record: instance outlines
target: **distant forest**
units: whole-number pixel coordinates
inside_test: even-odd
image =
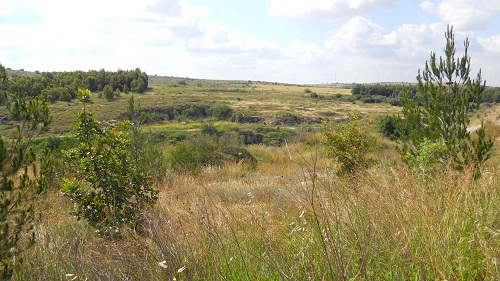
[[[352,95],[351,99],[359,100],[366,103],[389,103],[395,106],[400,106],[403,92],[406,90],[411,98],[417,91],[417,85],[413,84],[357,84],[352,87],[351,91]],[[500,102],[500,87],[487,87],[483,93],[481,103],[496,103]]]
[[[122,92],[126,93],[131,92],[144,93],[148,86],[148,76],[138,68],[134,70],[119,70],[116,72],[105,71],[104,69],[87,71],[59,72],[36,72],[31,75],[11,75],[6,84],[4,90],[11,92],[16,92],[21,91],[32,97],[41,97],[50,102],[63,101],[70,101],[76,97],[79,88],[89,89],[93,92],[104,92],[107,99],[111,99]],[[2,94],[0,97],[0,104],[5,103],[5,99]]]
[[[137,67],[135,70],[119,70],[115,72],[107,71],[103,69],[99,70],[64,72],[36,72],[31,75],[11,75],[3,89],[12,92],[16,92],[21,91],[32,97],[41,97],[50,102],[63,101],[70,101],[75,98],[79,88],[89,89],[93,92],[99,92],[101,96],[105,96],[109,100],[116,98],[121,93],[135,92],[136,93],[144,93],[148,86],[148,75]],[[417,92],[417,85],[413,84],[355,84],[351,90],[352,96],[337,95],[332,97],[327,97],[319,95],[310,91],[305,91],[310,94],[310,98],[327,99],[339,99],[349,102],[360,101],[366,103],[388,103],[394,106],[400,106],[402,95],[405,90],[412,96]],[[487,87],[483,94],[482,103],[500,103],[500,87]],[[5,104],[5,97],[0,94],[0,104]]]

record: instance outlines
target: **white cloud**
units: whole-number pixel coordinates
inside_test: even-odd
[[[360,16],[353,18],[346,22],[339,28],[333,31],[325,41],[325,45],[331,56],[336,58],[343,67],[342,73],[351,73],[351,77],[357,82],[374,81],[413,81],[418,69],[428,60],[431,51],[439,52],[443,45],[445,26],[439,23],[433,24],[404,24],[390,31],[368,19]]]
[[[500,34],[498,34],[486,38],[482,37],[478,37],[478,41],[481,46],[486,50],[493,53],[500,54]]]
[[[312,43],[306,43],[301,40],[297,39],[282,53],[289,58],[296,62],[303,64],[308,64],[317,63],[329,59],[329,55],[327,51],[317,46]]]
[[[0,18],[0,34],[1,62],[11,67],[46,70],[72,70],[79,68],[95,67],[100,68],[106,66],[120,68],[143,66],[153,64],[149,55],[157,52],[160,47],[173,47],[178,39],[201,35],[203,32],[198,26],[202,17],[208,14],[208,8],[190,5],[183,0],[134,1],[130,0],[112,1],[91,0],[74,2],[53,0],[42,1],[30,0],[22,1],[1,0],[2,11],[5,15]],[[5,20],[26,11],[26,6],[37,13],[40,19],[37,23],[29,22],[23,25]],[[72,57],[78,57],[77,65],[68,65]],[[166,58],[167,54],[158,53],[163,60],[171,60]]]
[[[311,0],[307,1],[299,0],[271,0],[268,10],[269,15],[276,17],[299,17],[322,18],[332,19],[333,18],[345,18],[363,14],[364,13],[377,9],[394,7],[400,0]]]
[[[235,53],[258,52],[268,51],[272,52],[277,50],[277,44],[273,42],[269,42],[255,39],[243,33],[233,31],[220,24],[204,24],[199,26],[203,33],[201,36],[191,37],[184,41],[179,41],[180,45],[185,45],[190,51],[199,52],[211,52]]]
[[[368,51],[376,51],[373,49],[385,43],[381,42],[381,40],[386,32],[384,28],[368,19],[360,16],[357,16],[342,24],[341,28],[335,30],[325,43],[326,47],[336,52],[354,54],[364,53]]]
[[[453,25],[457,30],[461,30],[463,32],[485,29],[491,21],[491,13],[492,9],[500,10],[500,5],[498,1],[460,0],[443,0],[438,3],[430,0],[426,0],[421,3],[420,7],[425,11],[433,15],[437,15],[442,23]]]
[[[414,24],[405,24],[390,32],[383,27],[363,17],[358,16],[351,19],[345,23],[338,29],[334,31],[325,42],[326,47],[334,52],[342,54],[351,54],[386,57],[417,57],[426,54],[436,46],[444,33],[445,27],[440,24],[422,24],[418,25]]]
[[[435,51],[441,56],[447,22],[454,24],[458,50],[462,47],[461,40],[467,34],[471,39],[471,54],[476,65],[483,67],[489,62],[496,62],[500,48],[500,35],[493,35],[483,30],[479,38],[474,32],[478,27],[495,21],[495,11],[500,11],[500,0],[428,0],[421,3],[421,11],[431,13],[440,19],[432,23],[427,15],[408,19],[408,9],[398,9],[397,22],[392,19],[368,18],[380,9],[396,7],[400,0],[287,0],[271,0],[267,11],[274,17],[293,17],[289,19],[266,18],[261,14],[255,14],[255,23],[247,24],[219,17],[230,10],[217,11],[217,18],[211,18],[210,2],[205,6],[191,5],[189,0],[95,0],[81,1],[45,0],[0,0],[0,62],[8,67],[33,70],[118,69],[129,69],[139,67],[151,74],[230,79],[256,79],[291,82],[292,77],[299,83],[334,81],[334,75],[338,81],[376,81],[399,80],[403,76],[409,81],[413,81],[417,70],[428,59],[430,51]],[[249,13],[255,12],[255,8],[263,5],[249,6]],[[425,17],[426,23],[415,22]],[[297,28],[297,24],[304,24],[304,28]],[[399,24],[411,20],[412,24]],[[342,20],[325,21],[333,18]],[[232,21],[235,25],[227,26]]]

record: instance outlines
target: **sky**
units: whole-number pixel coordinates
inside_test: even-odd
[[[92,0],[81,1],[61,0],[0,0],[0,65],[14,69],[53,71],[98,70],[103,68],[109,71],[134,69],[138,67],[150,75],[232,80],[253,80],[302,84],[333,83],[415,82],[419,69],[423,69],[432,51],[442,57],[447,26],[452,24],[457,42],[457,56],[463,54],[463,41],[469,37],[472,77],[480,70],[488,86],[500,86],[500,1],[496,0],[254,0]]]

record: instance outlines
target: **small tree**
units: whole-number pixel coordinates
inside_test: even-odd
[[[113,90],[112,86],[108,85],[106,85],[103,89],[103,93],[105,98],[109,101],[112,101],[115,97],[115,92]]]
[[[475,170],[475,176],[479,175],[479,169],[482,163],[488,159],[493,145],[492,140],[486,140],[482,123],[477,138],[473,139],[467,129],[470,121],[469,114],[478,109],[485,84],[482,79],[480,70],[475,80],[470,78],[470,59],[468,55],[469,39],[465,40],[464,45],[465,49],[462,57],[456,58],[455,38],[452,27],[448,27],[445,34],[446,44],[444,49],[445,57],[437,60],[435,52],[431,53],[430,61],[426,62],[424,71],[418,71],[418,91],[414,96],[410,96],[406,91],[403,95],[403,113],[404,117],[403,130],[408,133],[402,148],[405,158],[418,156],[423,142],[439,142],[443,139],[447,148],[442,155],[442,160],[449,161],[457,167],[472,166]]]
[[[89,102],[88,96],[88,90],[79,90],[79,99],[84,103],[84,111],[78,115],[78,122],[74,128],[73,133],[77,140],[77,146],[64,152],[65,157],[71,165],[72,177],[65,178],[61,185],[63,194],[69,197],[74,203],[73,215],[85,219],[102,234],[109,236],[119,232],[119,226],[132,226],[138,221],[138,212],[153,205],[157,198],[157,191],[153,190],[150,176],[136,167],[129,153],[129,149],[132,144],[132,129],[129,121],[119,122],[116,128],[109,129],[101,127],[98,121],[93,118],[91,113],[85,112],[85,104]]]
[[[2,119],[14,119],[19,122],[16,133],[10,138],[10,142],[5,142],[3,136],[0,136],[0,280],[11,279],[16,261],[22,260],[17,256],[34,241],[33,229],[35,218],[34,202],[37,196],[47,188],[47,182],[44,174],[45,166],[44,158],[38,159],[30,148],[31,141],[50,123],[51,119],[47,105],[42,100],[28,98],[25,93],[13,93],[5,92],[8,112]],[[0,95],[7,80],[4,67],[0,63]],[[40,165],[35,164],[40,160]]]
[[[339,165],[338,172],[340,174],[353,174],[369,166],[375,161],[367,157],[368,152],[372,150],[374,144],[374,140],[367,132],[360,128],[358,123],[362,116],[358,110],[348,115],[350,120],[345,123],[339,124],[337,128],[332,127],[323,134],[322,142],[326,149],[326,157],[330,158],[334,158]]]

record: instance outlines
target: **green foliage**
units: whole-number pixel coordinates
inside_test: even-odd
[[[444,140],[430,141],[424,138],[424,141],[420,143],[420,145],[418,149],[414,155],[408,154],[403,156],[406,163],[410,166],[420,171],[424,174],[426,174],[432,170],[434,164],[441,163],[445,169],[448,163],[443,163],[442,161],[448,153],[446,144]]]
[[[130,85],[132,91],[135,92],[140,93],[144,93],[147,87],[147,85],[144,79],[138,79],[140,78],[133,80]]]
[[[179,122],[184,122],[190,119],[192,120],[205,118],[207,116],[208,106],[203,106],[191,105],[189,106],[184,108],[180,113],[175,114],[174,118]]]
[[[34,206],[36,198],[48,187],[45,175],[46,165],[45,158],[38,159],[30,146],[32,142],[45,127],[50,123],[51,119],[47,105],[37,98],[32,98],[21,92],[12,93],[8,90],[4,91],[7,80],[4,67],[0,64],[0,92],[4,92],[8,110],[8,115],[3,117],[19,121],[16,134],[10,137],[10,143],[5,142],[4,136],[0,137],[0,279],[5,280],[11,278],[16,263],[23,261],[18,255],[34,241],[33,227],[36,219]]]
[[[470,59],[468,52],[469,42],[467,38],[464,43],[465,50],[463,56],[455,59],[455,41],[452,28],[450,26],[445,34],[446,44],[444,50],[445,58],[440,57],[438,62],[435,53],[431,53],[430,61],[426,62],[425,69],[419,72],[417,77],[418,83],[418,92],[413,96],[406,91],[403,96],[403,109],[404,121],[402,125],[404,129],[409,132],[402,149],[405,160],[411,157],[418,157],[422,145],[426,140],[435,143],[443,140],[447,147],[446,152],[441,157],[444,162],[451,160],[457,167],[461,168],[472,165],[476,170],[478,176],[480,166],[485,162],[494,143],[490,140],[486,140],[483,124],[476,139],[471,138],[468,130],[469,122],[469,114],[478,108],[485,87],[480,70],[475,80],[470,78]]]
[[[203,135],[214,136],[218,136],[221,134],[213,124],[209,123],[202,122],[200,126],[200,131]]]
[[[399,124],[402,122],[401,118],[393,116],[385,115],[379,121],[377,129],[379,133],[388,138],[393,139],[398,139],[402,136],[399,130],[400,126]]]
[[[115,97],[115,93],[114,95],[113,88],[109,85],[105,85],[103,89],[103,94],[105,98],[109,101],[112,101]]]
[[[385,84],[357,84],[352,87],[351,91],[352,95],[349,97],[358,99],[365,103],[388,103],[394,106],[401,106],[401,98],[405,91],[411,95],[415,94],[417,90],[417,87],[413,85],[407,85],[397,84],[393,85]]]
[[[168,157],[173,170],[178,173],[197,173],[203,168],[209,166],[222,167],[226,161],[234,162],[238,162],[242,161],[251,168],[256,167],[256,159],[247,151],[236,137],[227,135],[219,137],[203,135],[192,138],[169,151]]]
[[[374,143],[374,139],[365,131],[359,127],[359,121],[361,117],[359,110],[349,114],[350,121],[338,125],[337,129],[330,127],[323,135],[322,142],[326,149],[326,157],[335,159],[335,161],[339,164],[338,173],[341,174],[354,174],[371,165],[375,161],[367,157],[368,152],[372,150]]]
[[[226,120],[231,118],[233,113],[233,111],[231,107],[221,102],[216,102],[214,106],[212,107],[211,112],[211,116],[219,120]]]
[[[482,102],[487,103],[500,103],[500,87],[486,87],[482,95]]]
[[[140,104],[136,106],[135,103],[134,95],[132,94],[128,100],[127,107],[127,113],[129,120],[131,120],[140,112],[141,112]]]
[[[129,87],[125,84],[123,87],[123,92],[126,94],[128,94],[130,91]]]
[[[98,71],[92,70],[87,72],[79,71],[54,73],[56,72],[46,72],[40,73],[35,76],[12,76],[10,80],[5,83],[5,88],[11,92],[16,92],[20,90],[28,96],[33,97],[39,96],[51,102],[60,101],[70,101],[76,97],[79,88],[86,88],[93,92],[101,91],[107,86],[111,87],[112,92],[123,92],[128,93],[130,90],[134,92],[141,93],[145,92],[148,86],[148,76],[138,68],[134,70],[126,70],[128,71],[119,70],[115,72],[106,71],[102,69]],[[2,97],[0,103],[3,103]]]
[[[101,127],[97,120],[93,118],[91,113],[85,112],[85,106],[84,111],[78,115],[78,123],[74,126],[73,134],[77,140],[77,146],[63,152],[64,156],[70,164],[71,175],[63,179],[61,186],[63,194],[71,199],[74,204],[73,215],[87,220],[100,234],[112,236],[119,232],[119,226],[133,226],[137,221],[139,212],[144,209],[150,207],[156,202],[158,192],[152,189],[151,177],[134,165],[129,150],[133,143],[132,140],[131,125],[129,121],[119,122],[117,128],[109,129]],[[80,90],[80,96],[85,97],[87,91]]]
[[[141,110],[140,105],[135,106],[133,95],[129,99],[128,105],[130,126],[132,139],[132,143],[128,150],[134,165],[138,169],[150,175],[155,182],[162,182],[167,174],[167,161],[157,145],[157,142],[151,132],[146,133],[142,132],[141,125],[145,123],[143,120],[143,112]],[[153,116],[160,116],[154,111],[149,118],[157,118]],[[135,112],[141,112],[140,116],[136,116]]]

